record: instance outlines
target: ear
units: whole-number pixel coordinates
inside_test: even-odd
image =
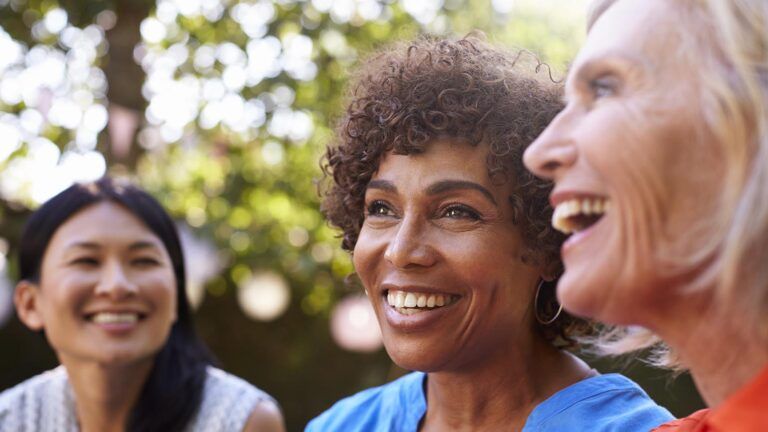
[[[540,277],[546,282],[550,282],[558,278],[561,274],[563,270],[562,267],[562,263],[558,261],[553,261],[542,267],[541,270]]]
[[[43,330],[44,326],[44,321],[40,311],[39,292],[39,288],[37,285],[25,280],[17,284],[14,294],[14,302],[18,316],[25,325],[32,330],[37,331]]]

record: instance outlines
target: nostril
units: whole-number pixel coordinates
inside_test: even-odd
[[[555,161],[548,161],[541,166],[541,170],[544,171],[549,172],[554,171],[560,166],[559,162]]]

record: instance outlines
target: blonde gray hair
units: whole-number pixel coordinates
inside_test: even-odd
[[[700,264],[704,256],[712,262],[696,282],[696,287],[714,287],[715,300],[725,307],[730,318],[738,316],[760,341],[768,341],[768,321],[764,318],[768,309],[768,186],[768,3],[764,0],[666,0],[671,2],[680,16],[677,32],[688,53],[695,56],[699,67],[694,71],[701,86],[704,122],[703,127],[720,145],[726,161],[726,175],[723,186],[721,213],[713,216],[718,228],[717,234],[689,264]],[[681,368],[674,356],[656,336],[644,329],[608,327],[594,345],[599,353],[616,355],[653,347],[651,362],[659,366]],[[590,6],[587,25],[588,31],[605,11],[619,0],[594,0]]]

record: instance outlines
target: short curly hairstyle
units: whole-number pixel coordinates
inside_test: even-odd
[[[514,56],[485,42],[481,34],[472,34],[459,40],[421,38],[408,44],[400,43],[370,58],[352,76],[347,111],[337,126],[335,143],[329,146],[321,164],[326,177],[333,180],[323,193],[322,211],[332,225],[342,230],[342,247],[350,252],[354,249],[364,220],[364,199],[367,186],[384,156],[390,152],[406,155],[422,153],[433,140],[448,138],[475,146],[484,143],[489,149],[487,164],[489,176],[495,182],[512,182],[514,191],[509,199],[513,209],[512,222],[518,226],[525,246],[523,261],[532,264],[546,266],[558,274],[562,271],[559,250],[565,237],[550,227],[552,209],[547,199],[553,185],[530,174],[522,164],[522,154],[562,108],[561,87],[549,79],[538,79],[536,75],[544,64],[523,61],[525,57],[533,57],[522,51]],[[563,312],[554,324],[539,327],[545,337],[559,345],[572,345],[575,337],[582,335],[592,327]],[[557,307],[552,282],[544,291],[548,291],[542,314],[552,317]]]

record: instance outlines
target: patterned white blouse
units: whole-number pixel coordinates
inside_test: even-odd
[[[64,367],[60,366],[27,380],[10,389],[0,393],[0,432],[75,432],[79,431],[75,410],[75,400]],[[266,400],[275,402],[271,396],[241,379],[209,365],[200,408],[186,428],[186,432],[240,432],[257,404]]]

